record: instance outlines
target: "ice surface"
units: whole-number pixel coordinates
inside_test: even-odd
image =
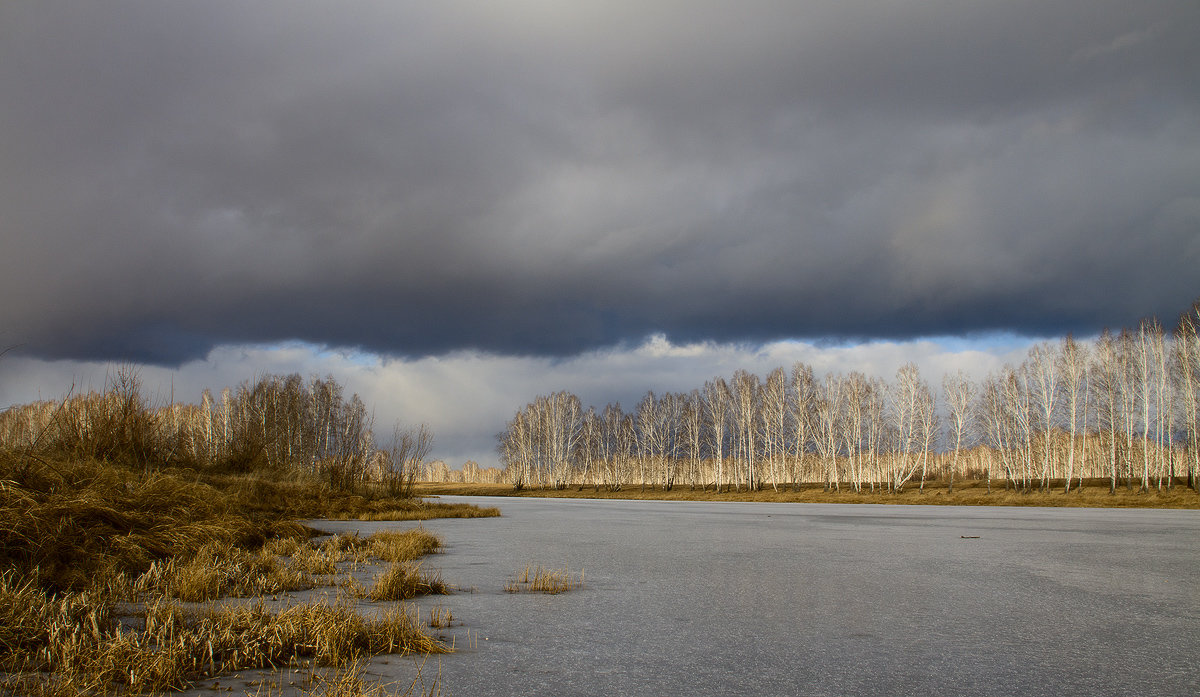
[[[450,583],[474,591],[420,601],[424,609],[442,604],[465,624],[441,631],[454,639],[459,651],[439,659],[443,691],[466,697],[529,695],[1189,695],[1200,694],[1200,511],[556,500],[504,498],[468,501],[501,507],[502,518],[428,521],[423,525],[444,537],[446,552],[424,560]],[[503,586],[529,563],[586,572],[586,588],[555,596],[504,593]],[[413,662],[386,657],[371,664],[371,673],[403,681],[412,676]],[[337,532],[403,527],[413,524],[320,521],[318,527]],[[426,679],[438,671],[435,658],[423,668]]]

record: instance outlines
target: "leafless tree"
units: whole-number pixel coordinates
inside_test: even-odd
[[[781,366],[772,371],[767,377],[761,389],[761,421],[764,444],[764,453],[767,460],[767,470],[773,489],[777,491],[784,467],[783,462],[787,453],[786,442],[788,427],[788,416],[790,409],[787,398],[787,375]]]
[[[703,391],[705,414],[705,422],[710,450],[716,461],[716,467],[714,479],[714,488],[719,494],[724,479],[723,464],[724,464],[725,438],[732,397],[729,387],[723,378],[719,377],[705,383]]]
[[[1033,396],[1039,410],[1040,426],[1043,437],[1042,462],[1040,472],[1041,486],[1043,490],[1048,489],[1053,467],[1051,439],[1055,425],[1054,416],[1059,393],[1060,363],[1054,347],[1048,342],[1042,342],[1031,348],[1027,370],[1032,379]]]
[[[756,467],[757,433],[757,415],[759,410],[761,388],[758,376],[743,370],[739,370],[734,373],[731,385],[733,396],[733,413],[737,443],[737,454],[739,462],[739,482],[744,480],[749,490],[759,489]]]
[[[862,372],[854,371],[847,376],[844,382],[844,400],[842,436],[850,474],[851,484],[855,491],[861,491],[864,477],[863,444],[865,437],[869,393],[871,388],[870,381]]]
[[[845,386],[843,377],[833,373],[827,374],[816,395],[815,420],[815,443],[824,468],[824,480],[826,490],[836,489],[840,491],[840,477],[837,471],[837,460],[842,424],[842,411],[845,398]]]
[[[953,492],[954,475],[958,468],[960,455],[964,443],[968,438],[968,430],[973,422],[971,410],[974,399],[975,386],[960,368],[956,373],[945,375],[943,379],[944,402],[946,406],[953,445],[952,461],[949,472],[948,491]]]
[[[898,370],[892,400],[892,416],[898,440],[896,453],[890,485],[894,491],[900,491],[919,469],[922,473],[922,488],[927,471],[928,456],[936,431],[935,403],[930,387],[922,378],[918,367],[912,363],[907,363]]]
[[[691,489],[695,489],[700,476],[700,469],[703,435],[702,431],[703,423],[703,404],[699,390],[692,390],[687,396],[682,406],[681,415],[682,424],[681,437],[684,445],[683,450],[686,454],[689,485]]]
[[[1200,492],[1200,424],[1197,419],[1200,412],[1200,300],[1181,316],[1175,332],[1174,351],[1182,411],[1186,450],[1188,455],[1187,482],[1195,490]]]
[[[390,446],[386,453],[385,469],[381,477],[384,485],[390,494],[398,496],[411,496],[413,485],[419,474],[421,467],[433,446],[433,434],[425,423],[413,428],[404,428],[398,422],[394,427]]]
[[[792,366],[791,377],[793,404],[791,418],[792,432],[792,446],[794,469],[789,477],[795,485],[808,473],[805,467],[805,459],[811,440],[812,426],[815,422],[815,417],[817,398],[817,385],[812,367],[806,364],[798,362]]]

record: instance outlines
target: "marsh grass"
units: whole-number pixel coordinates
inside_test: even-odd
[[[153,563],[134,583],[134,598],[153,593],[188,602],[206,602],[222,597],[244,597],[276,594],[338,583],[334,578],[343,562],[355,565],[376,560],[395,563],[410,562],[441,549],[441,538],[419,527],[403,531],[381,531],[364,538],[354,535],[340,535],[327,539],[317,546],[291,538],[273,540],[258,551],[253,552],[224,543],[209,543],[189,558],[175,557]],[[400,567],[392,567],[383,573],[370,594],[373,599],[401,600],[424,594],[445,592],[445,584],[435,575],[428,573],[401,574]]]
[[[824,503],[862,503],[912,505],[961,505],[1118,508],[1163,508],[1200,509],[1200,496],[1182,484],[1160,491],[1154,489],[1144,492],[1119,486],[1115,492],[1110,492],[1108,480],[1088,479],[1082,488],[1074,487],[1065,494],[1062,480],[1053,481],[1048,491],[1007,489],[1003,480],[993,480],[990,494],[984,480],[955,480],[952,492],[945,481],[935,480],[927,482],[924,493],[912,485],[901,492],[864,489],[857,492],[844,483],[841,490],[827,490],[820,484],[804,484],[797,487],[781,485],[777,491],[769,486],[759,490],[727,489],[717,492],[711,487],[694,489],[684,486],[676,486],[668,490],[658,487],[627,487],[617,491],[591,487],[572,487],[565,489],[515,489],[507,484],[416,484],[414,490],[418,495],[501,496],[602,499]]]
[[[373,556],[389,562],[399,562],[412,561],[429,554],[440,552],[442,548],[442,541],[438,536],[419,526],[417,528],[401,531],[380,531],[372,534],[367,540],[369,553]]]
[[[215,488],[228,492],[240,510],[294,518],[315,518],[380,521],[416,521],[444,518],[471,518],[500,516],[500,509],[467,504],[449,504],[412,497],[394,496],[384,487],[372,484],[364,484],[353,490],[338,489],[318,481],[300,478],[267,477],[261,474],[240,475],[203,473],[196,476]]]
[[[320,601],[289,605],[275,613],[260,601],[244,604],[187,607],[166,599],[146,603],[137,617],[140,627],[119,621],[113,603],[81,593],[66,593],[53,597],[8,573],[0,577],[0,667],[6,675],[0,685],[0,692],[33,695],[139,693],[185,688],[189,681],[252,668],[280,668],[304,658],[322,666],[347,667],[368,656],[380,654],[443,653],[450,649],[425,632],[418,618],[404,606],[392,606],[371,617],[363,615],[352,600]]]
[[[184,561],[177,557],[153,563],[148,571],[139,577],[135,586],[139,594],[154,592],[187,602],[201,602],[213,600],[223,596],[244,597],[308,589],[316,585],[308,569],[316,568],[318,573],[333,573],[336,569],[325,563],[318,552],[310,547],[299,547],[288,562],[281,561],[279,557],[262,551],[254,552],[228,545],[211,543],[201,548],[196,555]]]
[[[323,584],[336,585],[362,560],[396,560],[438,549],[441,540],[382,540],[312,545],[316,531],[293,521],[299,518],[349,518],[409,520],[500,515],[498,510],[426,502],[395,489],[337,475],[325,460],[285,459],[263,435],[235,428],[215,452],[195,451],[197,411],[182,404],[159,410],[143,399],[135,371],[121,369],[107,393],[69,396],[61,401],[0,410],[0,695],[67,695],[154,692],[181,687],[196,678],[252,666],[272,668],[302,657],[341,669],[362,657],[385,652],[440,652],[448,649],[429,636],[401,604],[365,620],[355,604],[360,594],[339,589],[338,601],[289,605],[278,611],[267,610],[261,597]],[[211,604],[227,596],[259,596],[259,602]],[[183,605],[181,601],[209,603],[204,609]]]
[[[426,623],[430,628],[443,628],[450,627],[455,619],[451,611],[441,605],[437,605],[430,609],[429,618]]]
[[[376,684],[368,683],[365,677],[366,664],[361,662],[356,663],[345,670],[332,674],[315,673],[312,677],[313,688],[304,690],[303,694],[313,697],[439,697],[442,693],[440,682],[440,668],[437,676],[427,685],[423,674],[424,666],[423,661],[417,663],[416,675],[407,688],[402,690],[400,683]],[[261,688],[252,697],[273,697],[284,694],[269,687],[264,693]]]
[[[355,533],[339,535],[325,539],[320,543],[319,552],[334,564],[345,562],[366,563],[375,560],[390,562],[413,561],[423,556],[441,551],[442,543],[441,538],[420,526],[407,530],[384,530],[378,531],[367,537],[361,537]]]
[[[314,547],[310,545],[297,545],[296,549],[289,554],[283,556],[289,556],[289,566],[294,572],[306,575],[310,578],[314,576],[332,576],[338,572],[338,564],[342,562],[342,558],[331,550],[324,547]]]
[[[522,592],[556,594],[584,587],[584,573],[582,569],[577,578],[572,575],[567,567],[560,569],[547,569],[539,565],[528,565],[516,577],[505,584],[504,591],[511,593],[518,593]]]
[[[437,653],[450,650],[424,631],[423,624],[402,604],[372,611],[370,620],[358,611],[357,599],[369,595],[361,583],[341,588],[336,602],[321,601],[268,610],[261,600],[212,606],[214,599],[232,596],[264,596],[321,585],[344,584],[346,566],[375,561],[408,562],[441,548],[441,539],[421,529],[314,543],[314,530],[286,519],[290,511],[315,512],[306,501],[320,499],[321,485],[285,482],[277,486],[252,477],[204,477],[184,471],[134,469],[94,460],[58,460],[0,450],[0,599],[0,694],[43,696],[154,693],[186,687],[190,682],[253,667],[276,669],[302,659],[341,670],[357,660],[382,653]],[[378,500],[341,496],[339,509],[348,514],[370,512]],[[444,587],[439,575],[418,572],[418,587]],[[248,504],[256,490],[272,495]],[[180,601],[209,603],[201,608]],[[413,504],[412,510],[438,510]]]
[[[438,571],[424,571],[419,564],[408,562],[393,562],[377,578],[368,595],[372,601],[401,601],[424,595],[439,594],[449,594],[449,589]]]
[[[454,504],[435,502],[423,502],[419,505],[402,510],[388,509],[366,512],[356,515],[357,519],[368,521],[393,520],[400,521],[416,521],[436,519],[463,518],[496,517],[501,515],[499,508],[495,507],[483,507],[460,503]]]
[[[147,571],[153,563],[177,557],[192,559],[207,545],[256,549],[268,540],[278,538],[307,539],[312,532],[297,523],[247,514],[232,506],[223,491],[169,474],[136,472],[94,461],[53,462],[0,452],[0,563],[34,579],[37,586],[52,591],[82,590],[93,586],[98,580],[121,574],[134,575]]]

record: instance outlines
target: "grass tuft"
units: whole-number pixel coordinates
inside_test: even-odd
[[[426,625],[432,628],[445,628],[451,626],[455,619],[451,611],[441,605],[437,605],[430,610],[430,615]]]
[[[150,569],[138,579],[137,590],[144,592],[157,592],[169,597],[189,602],[201,602],[213,600],[223,596],[244,597],[307,589],[315,584],[306,569],[314,565],[305,557],[304,548],[298,549],[299,563],[293,555],[291,563],[282,563],[276,556],[262,552],[252,552],[225,544],[210,544],[205,546],[192,558],[182,561],[178,557],[152,564]]]
[[[582,570],[577,578],[572,576],[568,568],[552,570],[544,568],[539,565],[527,565],[517,577],[507,582],[504,587],[505,591],[510,593],[529,592],[537,592],[549,594],[556,594],[584,587],[584,574]]]
[[[370,599],[376,601],[394,601],[405,600],[423,595],[438,594],[449,594],[449,589],[442,579],[439,572],[423,572],[419,564],[408,562],[394,562],[377,579],[369,593]]]
[[[379,531],[367,538],[367,547],[371,556],[390,562],[398,562],[411,561],[426,555],[441,551],[442,541],[438,536],[419,527],[404,531]]]

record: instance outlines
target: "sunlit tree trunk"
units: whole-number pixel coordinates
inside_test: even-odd
[[[1077,430],[1080,394],[1085,382],[1087,361],[1086,347],[1081,346],[1069,334],[1063,341],[1060,354],[1064,388],[1067,402],[1067,416],[1069,423],[1069,445],[1064,493],[1069,493],[1075,466],[1075,442]]]
[[[1051,439],[1055,424],[1054,411],[1058,396],[1058,387],[1060,372],[1059,358],[1051,344],[1046,342],[1035,345],[1030,351],[1030,360],[1029,371],[1033,377],[1034,394],[1039,410],[1040,424],[1043,435],[1043,447],[1041,471],[1041,488],[1046,491],[1049,487],[1049,480],[1054,474]]]
[[[681,411],[682,425],[682,436],[686,446],[689,486],[693,491],[696,487],[699,476],[699,472],[702,449],[702,401],[698,390],[692,390],[687,396]]]
[[[1188,485],[1196,491],[1200,492],[1200,421],[1200,339],[1200,301],[1196,301],[1190,309],[1181,316],[1175,334],[1175,348],[1183,410],[1185,445],[1187,455]]]
[[[794,489],[798,487],[806,473],[804,463],[810,440],[811,425],[814,421],[816,385],[813,369],[808,365],[798,362],[793,365],[791,376],[794,401],[792,411],[793,449],[795,473],[792,477]]]
[[[825,490],[840,490],[839,478],[837,471],[838,444],[841,437],[840,431],[842,424],[841,415],[845,396],[843,378],[839,375],[830,372],[825,378],[816,399],[816,445],[824,467]]]
[[[947,409],[953,447],[948,486],[948,493],[953,491],[954,476],[958,469],[960,453],[969,427],[972,422],[971,408],[974,398],[974,385],[961,370],[953,374],[946,374],[943,379],[944,402]]]
[[[864,478],[863,445],[867,404],[870,396],[871,384],[864,374],[854,371],[847,376],[845,383],[846,389],[843,436],[850,468],[852,486],[857,493],[861,491]]]
[[[733,394],[733,412],[736,428],[739,454],[746,484],[749,490],[756,490],[758,486],[757,462],[755,457],[757,448],[756,426],[760,400],[760,384],[757,376],[744,370],[738,370],[734,374],[731,386]]]
[[[787,400],[787,374],[781,367],[775,369],[767,376],[762,389],[761,409],[766,455],[769,465],[769,474],[773,489],[778,491],[782,466],[786,451],[785,444],[789,406]]]
[[[716,468],[714,480],[714,488],[719,494],[723,482],[724,444],[726,427],[731,398],[730,390],[724,379],[719,377],[711,381],[705,383],[703,395],[706,414],[706,422],[712,453],[716,461]]]

